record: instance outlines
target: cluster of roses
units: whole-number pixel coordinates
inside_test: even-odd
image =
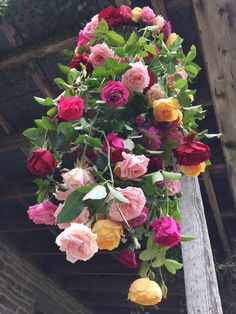
[[[88,150],[82,155],[85,159],[78,163],[74,169],[62,171],[61,182],[53,181],[53,175],[58,165],[59,160],[48,149],[38,148],[33,150],[28,160],[28,169],[35,175],[39,177],[49,177],[54,183],[53,195],[59,204],[55,204],[47,198],[39,204],[30,207],[28,211],[29,218],[35,223],[52,225],[57,224],[60,229],[64,229],[55,241],[62,251],[66,253],[67,260],[73,263],[79,260],[86,261],[92,257],[98,250],[113,250],[118,247],[123,237],[131,230],[144,225],[148,220],[150,211],[147,207],[147,199],[142,189],[133,185],[145,175],[164,169],[163,162],[159,155],[151,152],[161,149],[163,137],[179,142],[177,146],[173,151],[173,157],[180,171],[190,176],[198,176],[205,168],[205,162],[209,160],[210,151],[208,146],[194,139],[196,134],[185,135],[183,131],[183,115],[177,97],[165,97],[166,93],[156,81],[154,73],[144,63],[146,57],[148,61],[155,59],[153,55],[148,53],[145,58],[138,57],[129,61],[129,68],[121,75],[120,80],[103,81],[100,93],[102,104],[119,110],[126,106],[134,93],[144,95],[153,113],[153,119],[144,125],[145,115],[138,115],[135,119],[135,128],[143,137],[143,144],[148,153],[144,155],[135,155],[130,147],[125,147],[126,140],[119,135],[116,131],[105,134],[100,153],[107,155],[111,178],[114,174],[113,187],[109,184],[104,192],[104,186],[108,182],[98,185],[100,179],[94,166],[98,153],[93,150]],[[161,16],[156,16],[150,7],[132,9],[127,6],[123,5],[119,8],[108,7],[94,17],[79,34],[78,44],[71,62],[71,68],[80,71],[86,70],[86,77],[90,76],[96,68],[105,66],[107,58],[112,58],[120,64],[127,62],[127,58],[123,58],[116,55],[114,50],[105,43],[90,44],[96,37],[95,32],[104,18],[110,27],[120,24],[140,21],[147,25],[153,26],[152,31],[155,35],[163,33],[166,46],[170,50],[177,37],[175,33],[171,33],[170,23]],[[58,218],[70,197],[81,188],[90,186],[99,189],[107,206],[106,214],[91,215],[90,209],[87,205],[82,208],[77,216],[72,219],[58,223]],[[161,247],[170,248],[176,246],[181,240],[179,221],[168,215],[160,216],[156,213],[155,217],[149,224],[153,232],[153,241]],[[154,305],[161,301],[163,292],[156,282],[145,276],[131,283],[128,298],[133,302],[144,305]],[[91,109],[86,108],[86,100],[76,94],[68,97],[62,95],[56,104],[57,110],[56,116],[58,123],[80,121],[82,117],[88,114]],[[131,268],[138,268],[139,262],[133,246],[122,249],[116,256],[116,259]],[[172,197],[180,191],[180,181],[166,178],[154,183],[167,191],[167,196]],[[168,75],[169,89],[173,87],[176,74],[180,75],[184,81],[188,76],[183,67],[175,71],[175,75]],[[121,182],[129,182],[125,188],[114,188],[114,180]],[[157,47],[153,44],[157,57],[160,53]],[[87,200],[91,191],[82,200]]]

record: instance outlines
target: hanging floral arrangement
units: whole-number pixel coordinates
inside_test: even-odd
[[[29,218],[36,224],[57,225],[62,231],[55,240],[61,251],[66,253],[66,259],[72,263],[89,260],[100,250],[115,251],[114,255],[117,261],[137,270],[140,277],[129,286],[128,299],[137,304],[150,306],[161,302],[162,297],[166,298],[167,290],[162,273],[163,269],[173,274],[184,265],[173,258],[172,250],[182,242],[192,239],[181,234],[181,211],[179,207],[180,189],[180,181],[182,174],[197,176],[204,171],[210,157],[209,146],[199,141],[205,136],[205,132],[197,133],[197,121],[204,118],[205,113],[200,106],[192,106],[195,90],[190,90],[189,85],[198,74],[200,69],[193,61],[197,55],[195,45],[186,55],[182,48],[183,39],[171,31],[171,24],[160,15],[156,15],[150,7],[132,9],[124,4],[118,8],[108,7],[92,18],[79,33],[78,43],[70,63],[70,67],[59,64],[60,70],[66,75],[66,79],[58,78],[54,80],[62,92],[56,99],[35,97],[36,102],[48,108],[47,114],[40,119],[35,120],[36,127],[28,129],[23,133],[32,143],[30,156],[28,160],[28,169],[38,178],[34,181],[38,186],[38,204],[31,206],[28,211]]]

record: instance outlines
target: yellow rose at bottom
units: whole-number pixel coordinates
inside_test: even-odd
[[[205,171],[206,165],[204,162],[201,163],[195,166],[180,166],[180,170],[185,174],[189,176],[195,177],[199,175]]]
[[[121,236],[123,233],[123,229],[120,223],[118,222],[107,219],[101,219],[103,220],[98,220],[94,225],[92,229],[93,232],[97,234],[97,244],[99,249],[102,250],[112,250],[119,246]]]
[[[156,282],[151,280],[148,278],[142,278],[135,280],[130,286],[128,296],[128,300],[137,304],[144,305],[148,306],[158,304],[162,299],[162,291],[160,287]]]

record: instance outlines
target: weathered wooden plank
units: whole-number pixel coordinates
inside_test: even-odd
[[[223,151],[225,158],[230,182],[235,204],[236,206],[236,140],[235,136],[236,132],[236,122],[235,124],[236,110],[235,102],[236,96],[236,87],[235,83],[236,79],[236,38],[235,34],[236,30],[236,0],[209,0],[205,1],[199,0],[192,0],[200,36],[206,67],[208,73],[209,83],[213,99],[213,103],[219,130],[219,132],[223,134],[221,139]]]
[[[167,15],[164,2],[163,0],[151,0],[152,5],[153,9],[156,14],[160,14],[164,17],[167,18]]]
[[[183,195],[180,202],[182,215],[183,215],[182,228],[181,232],[185,235],[190,235],[197,238],[193,241],[182,244],[182,251],[184,266],[185,286],[188,314],[219,314],[223,313],[222,310],[214,264],[207,226],[201,195],[199,184],[197,178],[185,177],[182,181],[182,187]]]

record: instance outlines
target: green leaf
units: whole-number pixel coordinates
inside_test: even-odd
[[[152,182],[153,184],[159,181],[163,181],[163,176],[161,172],[160,171],[156,171],[158,172],[151,173],[147,175],[143,176],[146,177],[150,177],[152,178]]]
[[[55,127],[53,123],[48,117],[44,116],[42,116],[42,119],[38,119],[34,120],[36,125],[39,127],[43,128],[44,129],[51,130],[55,130]]]
[[[29,139],[33,141],[34,141],[40,138],[40,137],[44,137],[45,131],[41,129],[37,128],[28,128],[30,129],[26,129],[23,133],[24,136]]]
[[[92,137],[89,137],[89,141],[90,145],[91,145],[95,148],[101,148],[103,146],[101,140],[99,138],[95,137],[96,138]]]
[[[110,185],[108,183],[107,187],[108,186],[110,192],[115,198],[117,200],[122,203],[129,203],[129,200],[127,199],[119,192]]]
[[[123,141],[124,147],[124,148],[129,150],[132,151],[133,150],[135,146],[134,142],[130,139],[127,139]]]
[[[58,65],[58,67],[62,73],[67,74],[69,71],[70,73],[70,67],[63,65],[60,63],[56,64]]]
[[[98,185],[96,186],[89,192],[83,197],[83,201],[87,200],[88,199],[104,199],[107,195],[106,189],[105,187],[101,185]]]
[[[153,45],[151,44],[146,45],[144,47],[145,51],[146,51],[152,54],[153,55],[157,55],[157,53]]]
[[[78,190],[72,192],[67,198],[63,207],[60,213],[58,214],[56,222],[57,224],[62,223],[69,222],[78,217],[82,210],[84,206],[83,198],[83,194]]]
[[[106,34],[109,39],[113,45],[118,46],[124,46],[125,42],[125,41],[124,37],[114,31],[108,31]]]
[[[152,263],[152,267],[156,268],[162,266],[164,264],[165,258],[165,254],[158,253],[157,257],[156,258]]]
[[[126,44],[128,46],[135,44],[137,40],[137,36],[136,32],[133,31],[130,36]]]
[[[176,270],[181,269],[183,266],[183,264],[171,259],[166,259],[164,262],[164,264],[168,271],[173,274],[176,274]]]
[[[35,96],[33,97],[36,102],[42,105],[44,105],[45,99],[43,98],[37,97]]]
[[[155,258],[157,254],[157,251],[155,250],[148,249],[143,251],[142,251],[139,256],[139,259],[143,261],[147,261],[151,260]]]
[[[105,19],[102,19],[100,22],[99,26],[99,30],[103,32],[107,32],[109,30],[109,26]]]
[[[63,90],[72,87],[66,83],[62,78],[55,78],[54,81],[57,86],[61,89]]]
[[[197,239],[194,237],[189,236],[181,235],[181,242],[189,242],[195,240]]]
[[[164,177],[164,178],[172,180],[180,180],[182,176],[181,173],[176,173],[172,172],[162,171],[162,173]]]
[[[174,88],[181,89],[187,86],[187,81],[188,80],[180,79],[178,80],[173,83],[174,87]]]
[[[106,78],[110,76],[112,72],[110,71],[112,70],[108,70],[104,67],[96,67],[93,72],[92,74],[92,78]]]
[[[106,58],[105,59],[105,68],[109,70],[113,70],[112,69],[114,70],[118,64],[118,63],[114,58],[108,57]]]
[[[192,44],[191,49],[187,55],[185,61],[186,63],[190,63],[192,61],[196,58],[196,47],[197,46],[193,45]]]

